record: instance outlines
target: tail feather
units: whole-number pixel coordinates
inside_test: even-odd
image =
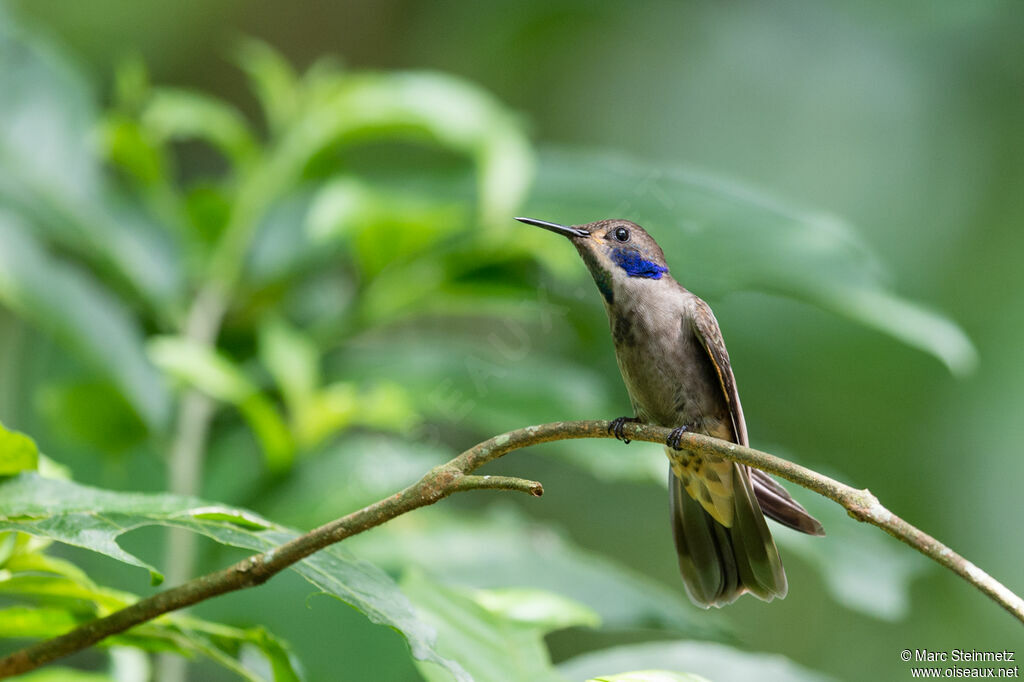
[[[797,502],[791,497],[789,493],[768,474],[758,469],[751,469],[749,473],[755,496],[764,514],[782,525],[807,534],[818,536],[824,536],[825,532],[820,522],[812,516]]]
[[[750,591],[760,598],[769,601],[775,597],[784,597],[787,591],[787,581],[779,554],[763,514],[755,497],[746,467],[734,464],[737,470],[734,477],[739,483],[734,487],[735,513],[731,534],[742,581]]]
[[[766,601],[785,596],[788,588],[780,557],[757,501],[746,466],[734,465],[733,523],[731,527],[726,527],[714,519],[702,505],[688,494],[682,482],[670,471],[670,496],[672,511],[672,524],[680,570],[688,593],[693,601],[702,607],[721,606],[730,603],[747,591]]]

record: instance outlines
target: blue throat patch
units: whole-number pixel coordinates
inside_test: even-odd
[[[623,269],[630,277],[640,277],[654,279],[660,279],[664,273],[668,271],[668,268],[643,258],[639,252],[632,250],[615,250],[611,255],[613,261]]]

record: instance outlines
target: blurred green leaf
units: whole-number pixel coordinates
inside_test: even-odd
[[[431,252],[431,247],[466,227],[465,209],[461,204],[443,203],[409,194],[377,188],[351,177],[338,177],[324,185],[315,196],[309,210],[307,221],[308,236],[314,244],[335,241],[344,245],[354,258],[361,273],[366,277],[374,277],[386,268],[394,268],[414,257]]]
[[[136,121],[122,114],[109,114],[103,121],[100,130],[107,156],[112,163],[122,169],[144,187],[156,185],[167,181],[169,173],[167,160],[160,146],[147,137]]]
[[[464,153],[474,160],[477,168],[481,210],[485,222],[492,222],[509,215],[524,195],[532,172],[532,151],[518,124],[499,102],[482,90],[466,82],[443,74],[421,73],[361,74],[342,75],[333,96],[324,102],[323,109],[347,114],[329,137],[333,139],[364,139],[385,134],[390,137],[411,133],[425,137],[448,149]]]
[[[0,566],[6,567],[16,560],[24,559],[26,557],[42,556],[41,552],[53,543],[45,538],[36,537],[14,532],[5,532],[0,535],[0,558],[2,562]]]
[[[361,386],[348,382],[336,382],[315,393],[305,409],[295,414],[296,436],[306,449],[315,446],[337,431],[354,424],[358,424],[385,430],[404,431],[416,421],[417,415],[407,391],[397,384],[380,382]]]
[[[3,567],[13,555],[17,548],[19,536],[17,533],[8,532],[4,533],[0,533],[0,567]]]
[[[158,233],[111,199],[89,140],[98,119],[92,97],[83,79],[62,56],[40,42],[10,19],[5,5],[0,8],[0,91],[5,95],[0,100],[0,204],[27,217],[43,235],[87,259],[101,270],[130,285],[151,307],[167,315],[181,284],[176,252]]]
[[[531,148],[517,123],[491,95],[465,82],[448,76],[427,73],[337,74],[323,69],[318,75],[318,96],[308,98],[302,110],[268,152],[266,162],[257,166],[239,187],[236,204],[222,241],[210,265],[210,274],[232,285],[239,278],[254,235],[268,209],[297,185],[305,168],[316,157],[340,145],[378,139],[399,140],[426,140],[470,158],[477,168],[481,215],[488,225],[511,213],[525,192],[532,170]]]
[[[841,507],[815,494],[800,495],[800,502],[826,527],[827,535],[822,538],[812,537],[773,525],[773,532],[779,545],[787,552],[793,552],[817,568],[832,598],[847,608],[881,619],[895,622],[904,619],[910,610],[910,583],[930,569],[931,565],[926,558],[870,528],[853,521]]]
[[[377,533],[351,539],[350,546],[377,565],[397,571],[404,567],[416,566],[438,580],[473,588],[500,589],[516,586],[542,590],[571,599],[595,611],[607,627],[628,628],[663,628],[698,638],[730,639],[721,616],[695,609],[677,590],[672,590],[624,565],[575,545],[547,526],[527,521],[511,511],[501,510],[475,514],[473,518],[440,510],[425,510],[414,519],[397,519]]]
[[[700,642],[654,642],[612,648],[585,654],[571,659],[558,666],[559,672],[569,679],[603,679],[601,671],[657,668],[667,670],[688,670],[694,675],[721,682],[757,680],[761,682],[825,682],[833,678],[797,665],[781,655],[746,652],[719,644]]]
[[[47,667],[21,675],[16,678],[18,682],[118,682],[115,678],[108,674],[84,671],[60,666],[47,666]]]
[[[278,133],[293,119],[299,105],[299,87],[298,78],[291,64],[278,52],[262,41],[251,39],[241,39],[235,51],[235,59],[248,75],[253,89],[259,100],[269,128],[273,133]]]
[[[0,212],[0,300],[53,336],[68,349],[77,353],[114,382],[142,419],[152,428],[159,430],[167,423],[170,411],[170,397],[159,374],[146,358],[143,347],[142,332],[127,308],[108,291],[84,272],[49,256],[15,218]]]
[[[105,614],[122,607],[131,601],[132,595],[126,592],[99,587],[88,578],[83,571],[70,562],[39,552],[30,552],[16,555],[4,567],[6,572],[0,575],[0,592],[13,597],[34,598],[40,601],[93,614]]]
[[[587,680],[587,682],[710,682],[705,678],[697,675],[686,673],[678,673],[660,670],[644,670],[603,676]]]
[[[301,667],[297,659],[293,657],[287,644],[260,627],[242,629],[202,620],[183,614],[170,614],[162,619],[139,626],[125,635],[116,637],[112,644],[128,645],[147,651],[172,651],[187,656],[202,655],[251,682],[297,682],[301,677]]]
[[[295,443],[276,406],[262,394],[256,393],[237,405],[240,411],[252,429],[263,450],[269,471],[282,472],[291,468],[295,455]]]
[[[678,590],[672,590],[622,564],[579,547],[548,526],[529,521],[509,509],[492,509],[471,515],[437,508],[422,510],[414,517],[396,519],[373,533],[350,538],[346,543],[354,552],[395,573],[414,565],[437,579],[469,587],[493,589],[514,586],[536,588],[568,597],[596,611],[608,627],[662,627],[699,638],[729,638],[719,614],[696,610]],[[359,434],[345,437],[314,458],[301,461],[287,481],[271,495],[268,507],[273,515],[302,526],[310,526],[374,502],[416,481],[423,472],[455,456],[450,449],[388,436]],[[659,468],[659,484],[665,479],[663,466]]]
[[[87,146],[87,136],[96,118],[95,104],[84,79],[63,56],[21,28],[5,5],[0,7],[0,90],[5,94],[0,103],[0,165],[6,170],[0,177],[0,190],[16,179],[8,174],[16,169],[19,177],[39,183],[50,191],[81,200],[99,194],[98,168]]]
[[[649,229],[663,247],[672,269],[685,284],[699,283],[702,288],[714,290],[752,289],[777,293],[816,305],[892,336],[939,359],[957,376],[972,371],[978,356],[969,338],[952,320],[894,294],[882,274],[880,264],[851,226],[834,216],[798,210],[732,181],[719,179],[683,167],[637,161],[621,155],[549,150],[541,156],[540,173],[526,213],[551,220],[577,224],[610,217],[628,217]]]
[[[209,347],[182,337],[163,336],[151,339],[148,344],[149,355],[155,364],[167,373],[214,398],[237,407],[246,419],[263,449],[269,469],[282,472],[290,466],[294,456],[294,444],[288,429],[276,407],[243,372],[225,355]]]
[[[320,184],[307,182],[271,206],[253,239],[246,275],[247,283],[261,287],[307,277],[311,271],[334,269],[340,264],[351,265],[358,273],[361,285],[415,293],[421,301],[433,292],[421,286],[411,289],[406,284],[415,274],[407,271],[406,266],[416,267],[416,261],[430,257],[444,264],[454,277],[469,264],[485,265],[501,253],[492,244],[485,249],[472,247],[473,241],[483,242],[483,233],[470,232],[472,207],[469,196],[456,196],[445,183],[433,183],[428,187],[411,188],[400,182],[396,186],[351,175],[336,175]],[[387,317],[372,306],[378,301],[390,302],[385,292],[363,307],[363,317]],[[333,315],[348,312],[334,304]],[[389,165],[389,177],[400,172]]]
[[[471,593],[472,599],[491,613],[516,623],[543,628],[548,631],[580,626],[595,628],[601,625],[600,616],[588,607],[555,593],[532,588],[519,587],[476,591]]]
[[[66,480],[71,480],[71,470],[66,466],[53,460],[42,453],[38,454],[38,471],[39,475],[47,478]]]
[[[151,86],[148,68],[139,53],[132,53],[118,61],[114,68],[114,83],[113,88],[114,108],[126,112],[137,112],[141,109],[149,95]]]
[[[78,568],[66,561],[38,553],[18,555],[0,573],[0,593],[17,600],[30,602],[33,606],[19,606],[4,613],[11,616],[0,627],[0,636],[16,638],[59,636],[81,622],[103,616],[134,603],[139,597],[127,592],[97,586]],[[297,680],[297,662],[293,660],[285,644],[261,628],[242,629],[216,624],[181,613],[171,613],[136,627],[126,633],[104,640],[103,646],[128,646],[147,651],[174,651],[183,655],[201,654],[252,682],[272,679],[281,682]],[[256,652],[263,664],[255,666],[246,659],[250,650]],[[273,676],[265,675],[261,669],[272,670]]]
[[[459,662],[474,682],[565,682],[552,668],[543,635],[552,630],[574,625],[591,626],[596,618],[588,610],[573,606],[555,626],[549,624],[550,615],[541,616],[540,622],[507,618],[482,604],[480,592],[470,594],[430,581],[418,572],[409,572],[401,582],[403,590],[417,607],[420,614],[438,630],[438,650]],[[446,682],[452,678],[432,664],[422,663],[417,666],[428,682]],[[535,593],[530,599],[539,599]],[[565,604],[560,597],[559,604]]]
[[[149,356],[161,370],[218,400],[232,404],[240,404],[259,391],[258,387],[226,356],[214,349],[183,337],[162,336],[149,339],[147,346]]]
[[[0,529],[30,534],[89,549],[131,565],[147,568],[156,583],[162,578],[157,569],[119,547],[116,538],[132,529],[154,525],[183,528],[206,536],[222,544],[257,551],[268,551],[297,537],[300,533],[265,521],[261,529],[254,523],[261,518],[248,512],[167,494],[120,493],[83,486],[69,481],[45,479],[33,474],[22,474],[0,482]],[[415,614],[408,600],[389,577],[371,564],[355,558],[336,544],[319,552],[294,565],[293,569],[324,592],[338,598],[364,613],[372,622],[389,626],[404,634],[416,659],[433,661],[455,672],[460,682],[467,680],[459,666],[441,654],[435,647],[435,633],[432,627]]]
[[[312,198],[316,189],[304,183],[270,206],[253,236],[248,255],[245,274],[246,284],[260,288],[294,282],[301,282],[313,271],[336,267],[341,260],[339,245],[314,240],[303,227],[307,220]]]
[[[447,336],[425,331],[415,335],[368,334],[346,346],[345,354],[339,361],[339,371],[352,380],[386,379],[404,386],[415,399],[417,410],[435,419],[457,423],[468,418],[484,432],[502,432],[512,426],[550,421],[555,416],[568,419],[575,414],[588,419],[608,405],[606,381],[592,371],[556,357],[532,352],[535,342],[529,326],[508,318],[478,340]],[[552,414],[553,409],[572,409],[571,413]]]
[[[80,620],[64,609],[51,607],[47,608],[14,606],[0,609],[0,637],[13,638],[46,638],[60,635],[77,626]]]
[[[261,325],[259,332],[259,352],[261,361],[280,388],[290,413],[294,415],[304,414],[320,384],[319,352],[313,340],[280,318],[270,318]]]
[[[388,435],[353,432],[346,434],[312,457],[299,460],[290,475],[263,500],[263,507],[271,517],[299,527],[315,526],[328,518],[338,518],[356,508],[364,507],[415,482],[428,470],[451,459],[455,455],[449,449]],[[380,552],[378,556],[397,571],[402,564],[401,552]],[[356,542],[357,538],[350,538],[345,544]],[[388,532],[386,526],[375,532]]]
[[[83,443],[105,454],[112,455],[121,453],[142,442],[148,436],[145,425],[115,385],[109,381],[101,380],[76,379],[42,386],[37,395],[38,410],[44,416],[53,432],[78,443]]]
[[[302,449],[313,448],[329,436],[354,423],[385,429],[401,430],[410,426],[417,417],[405,390],[400,385],[380,382],[359,386],[351,382],[339,382],[320,388],[319,352],[313,340],[307,335],[276,318],[267,322],[261,327],[259,348],[262,362],[281,388],[291,419],[296,440]]]
[[[204,182],[200,180],[190,184],[184,194],[184,210],[192,226],[196,237],[205,244],[213,244],[223,231],[229,219],[232,209],[231,198],[228,191],[214,182]]]
[[[141,125],[156,141],[163,142],[197,139],[207,142],[220,151],[240,169],[245,169],[255,161],[259,150],[258,144],[246,120],[235,108],[223,101],[197,92],[167,88],[159,88],[154,90],[141,115]]]
[[[0,422],[0,476],[15,474],[23,471],[36,469],[38,464],[38,449],[34,441],[27,436],[19,432],[8,429]]]
[[[415,401],[415,410],[440,422],[470,424],[481,433],[499,433],[517,425],[548,422],[554,419],[586,419],[598,415],[610,415],[629,407],[617,376],[600,373],[546,351],[551,338],[563,336],[565,327],[553,328],[554,316],[563,325],[561,310],[520,301],[508,316],[485,328],[482,338],[438,334],[434,329],[413,335],[367,334],[347,345],[336,371],[355,380],[368,381],[374,376],[400,383]],[[550,443],[545,449],[603,480],[626,480],[664,484],[666,463],[662,448],[638,443],[632,446],[630,457],[623,457],[621,443],[610,441],[592,441],[582,448],[577,443]]]

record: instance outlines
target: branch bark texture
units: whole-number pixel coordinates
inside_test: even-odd
[[[437,502],[457,492],[485,489],[513,490],[539,496],[544,492],[540,483],[515,477],[477,475],[472,473],[485,464],[515,450],[532,445],[558,440],[611,437],[608,420],[554,422],[503,433],[477,445],[444,464],[432,469],[417,482],[391,496],[313,530],[273,550],[248,557],[227,568],[194,579],[140,601],[110,615],[82,625],[64,635],[34,644],[0,660],[0,678],[23,673],[167,613],[228,592],[259,585],[288,567],[319,550],[406,513]],[[720,457],[762,470],[823,495],[844,507],[853,518],[876,526],[962,577],[1024,624],[1024,600],[959,554],[889,511],[866,489],[857,489],[806,468],[767,453],[703,435],[687,433],[681,437],[681,446],[692,452]],[[632,440],[663,443],[672,430],[659,426],[627,423],[622,431]]]

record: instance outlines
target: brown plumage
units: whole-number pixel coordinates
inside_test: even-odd
[[[617,361],[637,420],[681,430],[690,430],[748,446],[747,430],[733,372],[717,321],[706,303],[683,287],[669,273],[662,250],[643,228],[626,220],[607,220],[571,227],[527,219],[518,219],[567,236],[577,248],[603,296],[610,323]],[[704,607],[728,604],[747,591],[765,600],[785,596],[788,587],[782,563],[764,516],[807,534],[824,535],[821,525],[766,473],[727,461],[667,446],[672,526],[680,570],[692,601]],[[621,430],[622,418],[615,422]]]

